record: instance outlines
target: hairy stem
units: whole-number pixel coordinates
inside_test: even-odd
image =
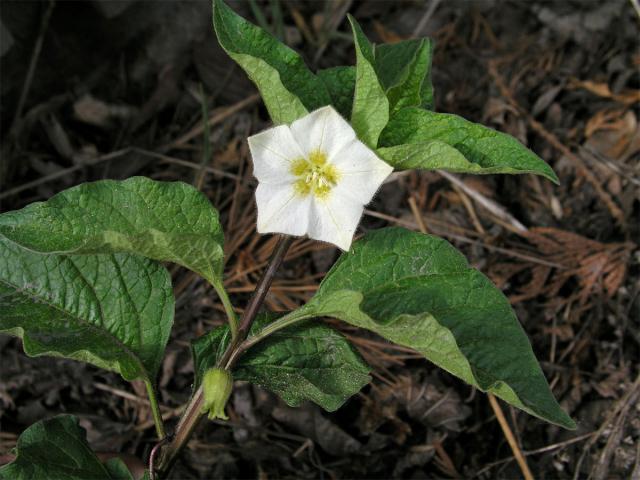
[[[248,303],[241,320],[237,333],[222,356],[217,363],[219,367],[227,364],[230,358],[235,357],[234,353],[245,340],[275,276],[277,270],[283,261],[287,251],[293,241],[293,237],[280,235],[276,246],[267,266]],[[176,429],[175,434],[168,445],[163,449],[158,467],[158,472],[162,477],[167,473],[178,455],[187,442],[204,414],[202,410],[204,396],[202,386],[200,386],[193,395],[186,407]]]
[[[158,437],[161,440],[165,438],[165,434],[164,425],[156,395],[154,387],[150,379],[145,379],[144,381],[155,426]]]
[[[235,352],[246,338],[268,291],[272,283],[274,276],[293,240],[293,237],[280,235],[269,262],[249,301],[242,317],[237,336],[231,343],[217,363],[218,366],[224,367]]]
[[[277,270],[280,266],[290,246],[293,241],[293,237],[280,235],[271,258],[263,275],[256,287],[246,307],[239,329],[239,335],[243,341],[246,337],[257,314],[271,285]]]

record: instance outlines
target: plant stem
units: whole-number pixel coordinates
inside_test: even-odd
[[[188,441],[203,415],[202,408],[204,399],[202,386],[200,386],[193,395],[185,409],[176,428],[175,434],[167,445],[161,449],[161,457],[157,472],[160,478],[167,474],[177,456]]]
[[[232,336],[232,340],[236,340],[238,333],[238,320],[232,304],[224,287],[221,282],[215,282],[213,285],[221,301],[226,314],[230,330]]]
[[[231,370],[237,361],[243,353],[254,345],[260,342],[272,334],[280,330],[303,320],[314,317],[313,314],[305,312],[303,308],[299,308],[269,324],[256,334],[246,339],[234,350],[224,366],[225,370]]]
[[[145,379],[144,381],[145,385],[156,430],[159,439],[161,440],[165,438],[165,433],[164,426],[161,414],[154,387],[150,379]]]
[[[276,272],[284,259],[287,251],[293,241],[293,237],[280,235],[269,262],[248,303],[241,320],[236,337],[231,342],[222,356],[217,363],[218,367],[226,365],[246,338],[274,278]],[[186,444],[203,415],[202,409],[204,393],[201,385],[192,396],[179,422],[174,436],[166,447],[162,450],[160,462],[158,466],[158,473],[161,477],[167,473],[181,450]]]
[[[279,235],[278,241],[275,247],[266,269],[256,287],[247,305],[239,329],[239,335],[244,341],[272,283],[277,270],[280,266],[294,238],[289,236]]]

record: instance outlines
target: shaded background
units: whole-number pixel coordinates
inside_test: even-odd
[[[558,187],[536,176],[451,177],[434,172],[401,173],[383,188],[364,216],[360,231],[396,224],[418,230],[421,225],[454,243],[509,296],[559,401],[580,424],[575,433],[562,430],[503,405],[506,416],[535,476],[549,478],[640,478],[640,426],[638,228],[640,174],[638,120],[640,93],[639,12],[632,1],[478,1],[353,1],[315,2],[265,0],[232,4],[242,15],[265,26],[302,54],[313,69],[355,63],[346,13],[351,11],[374,42],[386,42],[426,35],[436,40],[433,76],[437,110],[456,113],[516,136],[552,165],[563,182]],[[180,180],[197,185],[221,212],[226,235],[226,284],[237,305],[243,306],[275,242],[255,233],[254,183],[245,137],[269,126],[268,116],[243,72],[224,55],[213,35],[208,1],[138,1],[0,2],[1,103],[0,212],[15,209],[85,181],[146,175],[158,180]],[[266,391],[244,384],[236,389],[229,407],[230,423],[203,423],[173,471],[172,478],[516,478],[522,475],[486,398],[405,348],[391,346],[373,335],[340,325],[373,368],[374,381],[336,413],[328,414],[312,405],[292,410]],[[21,431],[37,420],[63,412],[78,415],[95,450],[121,450],[145,459],[154,443],[153,425],[142,385],[125,383],[119,376],[79,363],[49,358],[27,359],[18,341],[3,335],[0,339],[0,454],[10,451]],[[193,371],[188,342],[224,321],[221,306],[213,291],[191,272],[171,267],[177,301],[176,320],[159,381],[161,404],[172,426],[189,394]],[[339,253],[334,247],[300,239],[294,245],[266,303],[273,310],[290,310],[308,298]],[[211,157],[203,149],[202,104],[209,110]]]

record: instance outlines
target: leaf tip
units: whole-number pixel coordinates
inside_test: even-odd
[[[562,415],[561,417],[556,423],[560,426],[568,430],[576,430],[577,428],[577,424],[566,412],[562,411]]]
[[[354,37],[354,41],[357,45],[358,40],[357,35],[359,34],[363,34],[362,28],[361,27],[359,23],[354,16],[349,13],[348,12],[347,17],[347,18],[351,26]]]
[[[543,176],[558,186],[561,184],[559,179],[556,174],[551,167],[549,167],[549,171]]]

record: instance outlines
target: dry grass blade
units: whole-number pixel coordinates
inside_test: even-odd
[[[587,454],[601,436],[612,427],[617,431],[621,428],[624,418],[631,407],[635,404],[636,400],[640,395],[640,375],[638,375],[632,386],[628,390],[624,396],[618,401],[598,430],[592,436],[587,443],[580,456],[576,464],[573,480],[580,478],[582,464]],[[608,444],[601,454],[593,474],[597,474],[598,479],[606,477],[606,467],[610,458],[611,448]],[[621,416],[623,421],[614,422],[617,416],[620,421]]]
[[[197,164],[186,160],[184,160],[155,152],[146,150],[134,146],[131,150],[141,154],[156,158],[167,163],[185,167],[199,171],[207,172],[218,176],[236,180],[240,178],[238,175],[224,171],[208,165]]]
[[[556,443],[530,451],[524,451],[523,453],[525,457],[548,452],[564,448],[568,446],[588,439],[593,436],[596,432],[591,432],[565,441]],[[498,466],[514,460],[516,457],[513,456],[490,463],[474,474],[474,478],[480,477],[492,469]]]
[[[518,233],[523,233],[527,231],[527,228],[501,205],[485,196],[465,183],[456,176],[450,173],[443,171],[439,171],[439,174],[451,182],[456,187],[463,191],[496,217],[506,222]]]
[[[413,30],[412,37],[421,37],[422,33],[426,26],[438,7],[442,0],[432,0],[417,24]]]
[[[577,294],[580,304],[584,305],[590,296],[596,293],[605,293],[609,298],[615,294],[625,279],[631,253],[636,247],[632,242],[606,244],[586,238],[577,234],[553,228],[532,228],[526,237],[544,256],[567,267],[564,271],[555,273],[552,279],[548,279],[551,272],[547,270],[534,273],[533,281],[539,287],[537,291],[531,287],[535,286],[532,282],[521,289],[523,293],[521,299],[528,298],[543,293],[551,298],[556,297],[559,290],[570,278],[575,276],[582,286]]]
[[[212,127],[222,122],[235,113],[249,106],[258,102],[260,98],[259,94],[254,94],[226,108],[221,112],[213,112],[208,121],[208,126]],[[160,153],[164,153],[182,145],[199,136],[203,133],[205,128],[204,124],[200,124],[175,140],[159,149]]]
[[[428,230],[423,218],[419,211],[418,207],[415,200],[414,196],[409,197],[409,204],[420,231],[423,233],[428,233]]]
[[[549,267],[563,270],[568,267],[561,264],[521,252],[491,245],[482,241],[474,240],[463,235],[451,232],[451,230],[457,230],[464,231],[461,228],[443,221],[437,218],[427,217],[434,233],[438,235],[464,243],[476,245],[491,251],[502,253],[508,256],[521,259],[529,262]],[[411,222],[368,209],[364,210],[365,215],[386,220],[395,225],[400,225],[413,230],[419,229],[418,222]],[[472,231],[464,233],[476,233]]]
[[[17,194],[21,192],[38,186],[68,175],[76,171],[80,170],[89,166],[93,166],[116,158],[127,154],[133,151],[135,149],[128,147],[96,158],[82,164],[76,165],[50,174],[33,181],[8,190],[4,192],[0,193],[0,200]]]
[[[40,29],[31,57],[29,66],[21,94],[19,98],[18,103],[12,124],[11,130],[14,130],[21,116],[34,76],[42,48],[45,34],[47,30],[52,14],[56,4],[56,0],[50,0],[48,5],[42,17]]]
[[[503,412],[494,395],[487,393],[489,401],[498,421],[507,441],[522,472],[525,480],[533,480],[533,476],[529,468],[525,458],[516,440]]]
[[[624,213],[604,188],[594,173],[587,167],[583,161],[559,140],[556,135],[547,130],[543,125],[532,117],[515,99],[506,84],[504,78],[500,75],[494,62],[489,62],[489,73],[496,83],[502,95],[527,121],[532,128],[551,145],[569,159],[575,167],[578,173],[584,177],[594,188],[599,197],[607,207],[614,218],[621,228],[628,230]]]

